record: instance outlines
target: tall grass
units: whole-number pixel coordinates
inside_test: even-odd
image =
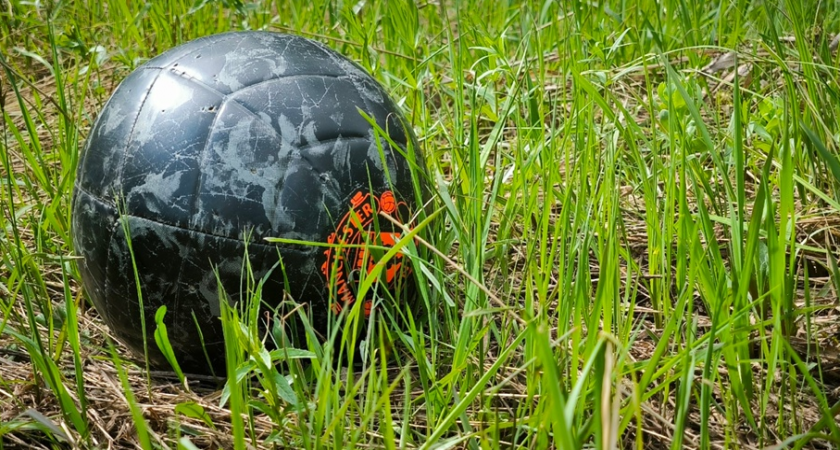
[[[543,448],[840,446],[837,362],[837,233],[840,198],[838,55],[834,31],[840,29],[840,8],[833,2],[578,1],[291,1],[27,2],[0,2],[0,176],[0,359],[0,445],[99,447],[105,441],[127,448],[194,448],[201,443],[238,448]],[[385,307],[366,322],[353,310],[338,318],[330,332],[353,329],[344,339],[320,342],[310,328],[308,348],[266,349],[256,327],[262,282],[248,277],[243,284],[248,303],[222,309],[228,360],[226,384],[202,391],[180,372],[176,398],[160,393],[171,387],[115,349],[80,288],[69,231],[70,197],[80,148],[95,117],[115,85],[146,59],[193,38],[234,29],[269,29],[316,38],[361,63],[397,99],[420,138],[432,198],[414,232],[383,257],[402,252],[413,264],[418,308]],[[98,375],[114,372],[125,395],[109,400],[100,397]],[[332,365],[333,357],[351,358],[362,339],[361,370]],[[108,423],[100,407],[124,410],[120,424]],[[157,345],[166,347],[167,331],[159,328]]]

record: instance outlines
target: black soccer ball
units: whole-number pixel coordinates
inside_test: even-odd
[[[377,261],[359,245],[347,249],[267,242],[264,238],[277,237],[304,241],[357,244],[375,241],[388,246],[400,238],[400,229],[381,217],[384,213],[407,225],[418,207],[416,186],[424,167],[413,132],[383,88],[356,64],[322,44],[296,36],[265,32],[233,32],[198,39],[170,50],[142,65],[121,83],[96,120],[80,162],[74,189],[72,232],[84,289],[116,337],[141,355],[146,341],[152,366],[167,366],[153,339],[156,310],[164,305],[169,338],[182,369],[191,372],[223,371],[225,354],[216,277],[234,303],[240,299],[245,251],[256,280],[266,277],[262,299],[269,308],[283,302],[284,292],[308,308],[306,312],[317,330],[324,334],[330,317],[356,301],[356,280]],[[408,265],[399,254],[380,272],[380,284],[395,289],[406,278]],[[142,295],[142,308],[135,281],[135,267]],[[372,298],[360,299],[369,314]],[[146,335],[142,332],[141,317],[145,317]]]

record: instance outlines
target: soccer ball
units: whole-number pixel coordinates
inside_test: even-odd
[[[363,247],[372,241],[387,246],[400,240],[402,229],[383,216],[408,225],[421,197],[414,188],[422,183],[424,167],[413,132],[382,87],[356,64],[322,44],[301,37],[267,32],[233,32],[198,39],[168,51],[142,65],[121,83],[96,120],[79,164],[73,199],[72,234],[84,287],[93,304],[117,338],[141,355],[146,341],[152,366],[168,366],[153,338],[156,311],[163,305],[170,342],[182,368],[192,373],[224,368],[224,343],[220,317],[219,283],[234,303],[241,299],[246,258],[256,279],[265,279],[262,298],[268,309],[282,303],[285,293],[306,307],[314,328],[324,334],[331,317],[359,301],[368,315],[374,306],[372,297],[356,299],[357,280],[376,265],[375,257]],[[408,263],[399,253],[379,272],[379,285],[396,289],[408,275]],[[328,247],[265,241],[270,237],[334,244]]]

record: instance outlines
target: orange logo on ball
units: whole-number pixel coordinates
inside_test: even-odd
[[[401,238],[400,231],[384,231],[395,227],[387,219],[380,218],[375,222],[380,211],[400,221],[410,216],[407,203],[397,201],[392,191],[385,191],[379,197],[359,190],[350,200],[350,209],[339,222],[335,231],[328,236],[327,244],[338,244],[338,247],[329,247],[324,252],[325,259],[320,269],[328,282],[333,283],[333,288],[330,308],[337,314],[356,301],[355,284],[360,280],[363,270],[365,275],[370,274],[377,262],[365,246],[369,243],[373,245],[391,247]],[[410,273],[410,269],[403,261],[403,255],[398,252],[383,269],[384,284],[391,289],[402,278]],[[371,314],[372,299],[366,297],[363,311],[367,317]],[[381,232],[376,232],[377,227]]]

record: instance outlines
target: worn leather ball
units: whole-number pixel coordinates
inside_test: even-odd
[[[284,293],[303,305],[316,330],[324,333],[331,316],[362,300],[366,314],[374,307],[373,298],[356,299],[357,280],[378,262],[363,244],[393,245],[402,235],[383,214],[407,225],[417,207],[414,178],[423,166],[413,132],[383,88],[358,65],[322,44],[296,36],[265,32],[233,32],[198,39],[170,50],[140,66],[121,83],[97,117],[79,164],[73,198],[72,233],[85,292],[116,337],[141,356],[146,339],[152,366],[168,366],[153,338],[156,311],[166,305],[165,321],[171,345],[182,368],[193,373],[224,370],[224,348],[217,278],[232,303],[242,300],[244,262],[247,257],[256,280],[265,279],[262,300],[268,310],[284,301]],[[406,278],[408,266],[399,254],[379,271],[380,284],[390,289]],[[358,244],[347,248],[266,242],[271,237],[334,244]],[[136,273],[142,295],[142,308],[135,281]],[[141,317],[145,319],[146,335],[142,332]]]

